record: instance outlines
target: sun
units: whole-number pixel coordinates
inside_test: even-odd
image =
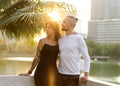
[[[51,17],[52,20],[59,21],[60,19],[60,13],[56,10],[55,10],[51,12],[48,12],[48,16]]]

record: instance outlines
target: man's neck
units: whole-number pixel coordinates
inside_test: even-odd
[[[66,31],[66,35],[76,34],[76,33],[73,29],[69,29],[71,30]]]

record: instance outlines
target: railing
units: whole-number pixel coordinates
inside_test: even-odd
[[[34,81],[33,76],[10,76],[6,75],[4,76],[0,76],[0,86],[35,86],[34,83]],[[89,79],[88,83],[81,86],[120,86],[120,85],[118,85],[114,84],[101,81]]]

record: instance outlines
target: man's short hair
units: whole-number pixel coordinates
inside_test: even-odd
[[[67,17],[72,19],[76,21],[77,23],[78,19],[79,18],[76,18],[73,16],[67,16]]]

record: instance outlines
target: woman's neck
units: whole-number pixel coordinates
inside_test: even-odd
[[[55,40],[55,36],[54,35],[52,36],[47,36],[46,39],[46,43],[50,45],[56,45],[57,43]]]
[[[49,35],[48,34],[47,39],[55,41],[53,40],[55,40],[55,36],[53,35]]]

